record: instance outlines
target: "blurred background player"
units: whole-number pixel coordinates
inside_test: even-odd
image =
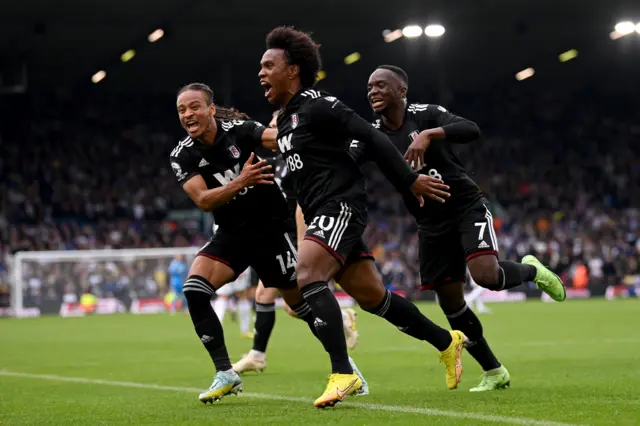
[[[168,272],[171,290],[174,294],[170,303],[170,313],[173,314],[180,308],[186,310],[187,306],[186,300],[184,297],[182,286],[187,276],[188,268],[182,255],[177,255],[171,262],[168,268]]]
[[[264,287],[263,282],[259,281],[255,294],[256,310],[255,335],[252,349],[233,365],[233,369],[238,373],[253,371],[262,371],[267,367],[266,354],[267,345],[276,321],[275,303],[278,293],[277,289]],[[306,230],[304,219],[295,199],[292,184],[291,175],[282,156],[278,154],[274,158],[275,181],[280,187],[287,201],[290,213],[295,219],[297,234],[291,236],[298,246]],[[353,349],[357,346],[358,336],[356,317],[357,313],[351,308],[342,309],[343,325],[347,347]],[[278,128],[276,122],[279,110],[273,112],[269,127],[274,129]],[[284,309],[291,317],[297,317],[296,313],[284,302]]]
[[[254,333],[250,331],[251,323],[251,304],[247,293],[250,286],[251,276],[251,269],[247,268],[233,281],[216,291],[216,297],[212,302],[213,309],[219,319],[220,323],[224,323],[224,318],[229,306],[231,297],[235,296],[235,302],[237,315],[240,329],[240,333],[243,338],[251,339],[254,338]]]
[[[464,296],[466,302],[470,309],[474,310],[479,314],[491,314],[492,312],[490,308],[486,306],[484,302],[481,297],[488,289],[480,286],[475,282],[467,267],[466,276],[466,281],[469,286],[471,290],[469,293]]]

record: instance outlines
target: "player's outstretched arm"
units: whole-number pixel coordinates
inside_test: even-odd
[[[241,192],[244,188],[253,186],[257,184],[274,184],[273,178],[273,174],[267,173],[273,166],[267,164],[266,160],[262,160],[254,164],[255,153],[251,153],[250,157],[245,164],[240,175],[235,179],[220,187],[212,189],[207,189],[206,183],[201,175],[195,175],[183,184],[183,189],[200,209],[206,211],[212,211],[230,201]]]
[[[416,196],[421,206],[425,204],[422,195],[442,203],[451,195],[446,192],[449,188],[442,180],[424,175],[420,175],[413,171],[400,153],[386,135],[379,131],[349,108],[333,97],[327,102],[328,98],[316,100],[316,111],[330,120],[329,123],[338,123],[351,138],[365,144],[368,155],[378,166],[387,179],[397,188],[402,191],[410,188]]]

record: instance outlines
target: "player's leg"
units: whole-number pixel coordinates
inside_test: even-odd
[[[203,403],[216,401],[229,394],[236,393],[242,390],[242,382],[237,374],[233,372],[225,343],[223,329],[221,324],[211,305],[211,299],[216,291],[235,278],[246,266],[239,262],[233,262],[240,257],[232,253],[233,245],[221,235],[217,235],[214,239],[201,250],[191,266],[188,277],[183,286],[183,290],[186,298],[190,314],[196,333],[204,345],[214,364],[216,371],[213,382],[208,390],[200,394],[199,398]],[[229,255],[224,254],[231,251]]]
[[[233,370],[239,373],[243,373],[251,371],[255,371],[262,372],[266,367],[266,350],[268,342],[275,324],[276,315],[275,308],[275,302],[277,295],[277,290],[274,288],[265,288],[261,279],[255,291],[256,310],[255,333],[253,339],[253,346],[249,353],[243,356],[237,363],[233,364]]]
[[[327,242],[312,235],[304,238],[300,246],[298,261],[296,270],[298,285],[304,298],[309,305],[314,316],[315,326],[318,336],[331,359],[332,374],[345,375],[353,375],[353,370],[349,363],[342,321],[341,309],[336,299],[328,287],[328,283],[340,269],[344,260]],[[335,224],[336,216],[321,216],[317,219],[321,225]],[[310,228],[307,232],[312,234],[316,229]],[[328,230],[325,234],[332,232]]]
[[[467,258],[468,267],[473,278],[478,285],[496,291],[505,290],[516,287],[525,282],[532,281],[543,291],[556,301],[563,301],[566,297],[566,292],[563,284],[559,277],[543,265],[533,256],[525,256],[522,263],[504,260],[498,262],[498,244],[493,224],[493,218],[487,206],[486,200],[480,200],[464,214],[459,225],[459,229]]]
[[[285,302],[290,308],[296,317],[306,322],[310,330],[315,337],[319,339],[314,316],[308,304],[302,296],[301,291],[296,287],[291,288],[280,288],[279,290]],[[348,357],[349,362],[354,372],[360,379],[362,383],[356,392],[359,395],[369,395],[369,389],[368,384],[363,375],[351,357]]]
[[[251,323],[251,303],[248,298],[247,292],[251,284],[251,268],[247,268],[238,278],[235,282],[235,285],[233,289],[237,300],[237,309],[239,321],[240,331],[243,338],[253,339],[254,336],[250,329]]]
[[[468,306],[465,301],[462,281],[457,281],[440,285],[435,288],[440,306],[447,318],[452,328],[462,331],[469,340],[466,345],[467,350],[483,369],[483,378],[479,386],[471,389],[471,391],[485,391],[506,388],[510,383],[509,373],[496,358],[483,335],[483,328],[479,319]]]
[[[447,385],[449,389],[455,389],[460,381],[462,372],[461,355],[466,338],[461,331],[448,331],[438,326],[422,314],[414,304],[402,297],[386,289],[370,255],[363,250],[359,253],[354,252],[354,256],[360,255],[361,259],[350,261],[340,272],[336,277],[342,286],[359,304],[362,309],[385,319],[394,325],[401,331],[417,339],[429,342],[440,352],[440,360],[445,364]]]
[[[237,306],[238,308],[239,325],[240,329],[241,337],[248,339],[253,339],[254,334],[251,330],[251,303],[248,298],[246,289],[236,293],[236,295],[238,302]]]
[[[353,350],[357,346],[359,334],[357,328],[357,313],[352,309],[348,308],[341,311],[346,344],[348,349]],[[299,246],[304,239],[307,227],[304,221],[304,217],[300,208],[300,206],[297,206],[296,213],[296,235],[289,235],[292,240],[295,236],[295,240]],[[295,312],[285,303],[284,308],[288,315],[296,317]]]
[[[339,304],[329,289],[328,282],[342,266],[340,262],[345,256],[334,249],[333,243],[340,240],[342,226],[348,224],[351,210],[346,206],[334,206],[323,214],[319,214],[312,222],[306,232],[307,236],[301,243],[297,253],[290,236],[285,235],[290,248],[287,252],[287,259],[280,253],[276,255],[281,268],[281,274],[290,273],[292,278],[296,279],[302,295],[313,315],[313,323],[317,336],[330,356],[332,368],[329,384],[322,395],[315,402],[316,407],[332,406],[344,399],[345,396],[355,394],[362,386],[362,381],[355,373],[349,360],[342,323],[342,317]],[[260,275],[267,286],[266,276]],[[292,309],[296,310],[298,307],[294,305]],[[299,308],[297,314],[301,315]]]
[[[170,307],[170,314],[174,315],[180,307],[184,308],[185,301],[184,300],[184,295],[182,289],[182,285],[178,286],[179,285],[172,285],[172,289],[174,296],[171,302]],[[181,306],[179,305],[184,304]]]
[[[223,323],[226,315],[227,307],[228,309],[229,298],[232,293],[232,287],[231,282],[222,288],[216,293],[216,297],[211,302],[212,307],[221,324]]]
[[[467,304],[469,308],[475,311],[479,314],[487,313],[491,314],[491,309],[488,308],[482,300],[481,297],[488,289],[477,285],[468,271],[466,278],[467,283],[471,289],[469,293],[465,295],[465,299]]]

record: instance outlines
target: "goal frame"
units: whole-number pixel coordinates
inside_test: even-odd
[[[11,276],[11,308],[15,317],[20,317],[24,309],[24,300],[23,296],[25,281],[23,274],[24,269],[23,266],[25,261],[86,261],[132,260],[141,259],[170,258],[178,255],[195,256],[201,248],[197,247],[171,247],[168,248],[111,249],[92,250],[46,251],[25,251],[17,252],[13,257]]]

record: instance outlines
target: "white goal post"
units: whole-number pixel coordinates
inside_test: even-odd
[[[83,250],[59,251],[38,251],[18,252],[13,256],[11,276],[11,304],[13,315],[20,317],[25,308],[24,300],[25,290],[29,281],[28,270],[36,269],[40,266],[56,264],[80,264],[118,262],[133,262],[142,260],[165,259],[166,266],[176,255],[183,255],[188,258],[194,258],[200,247],[173,247],[169,248],[125,249]],[[48,278],[41,276],[45,273],[31,272],[35,275],[41,284]],[[62,280],[72,278],[60,276]],[[51,287],[48,291],[56,291]],[[186,260],[188,266],[191,260]]]

